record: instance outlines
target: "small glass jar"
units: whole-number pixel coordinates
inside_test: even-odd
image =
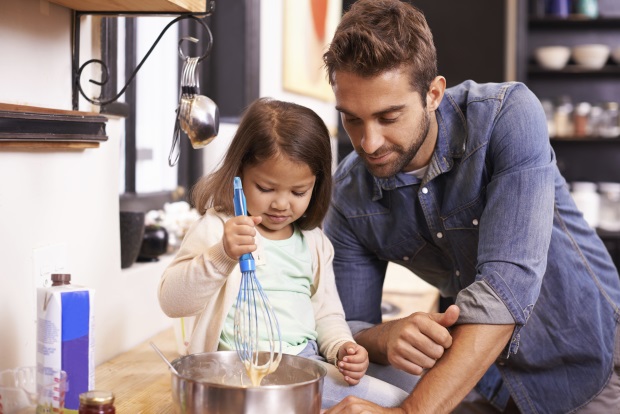
[[[599,14],[599,9],[598,0],[577,0],[574,4],[576,14],[582,16],[593,19],[597,18]]]
[[[572,105],[568,104],[564,104],[556,106],[554,116],[554,124],[555,136],[559,138],[565,138],[569,137],[573,135],[573,126],[572,122],[571,117],[573,110]]]
[[[591,227],[595,228],[598,226],[599,222],[600,197],[597,191],[597,184],[590,182],[573,182],[571,185],[571,194],[574,201],[578,208],[582,213],[586,221]]]
[[[80,404],[78,414],[115,414],[114,399],[115,398],[113,393],[109,391],[104,391],[92,390],[79,395]]]
[[[574,136],[577,137],[585,137],[590,135],[591,131],[590,132],[589,118],[591,110],[591,104],[587,102],[580,102],[576,107],[573,114]]]
[[[593,105],[590,111],[589,122],[589,126],[590,135],[597,137],[602,137],[601,132],[603,119],[603,107],[600,105]]]
[[[546,5],[546,10],[548,15],[553,17],[560,18],[566,18],[569,16],[571,5],[569,0],[549,0],[545,3]]]
[[[600,131],[601,137],[616,137],[620,136],[620,113],[619,104],[616,102],[607,102],[603,104],[603,111],[601,119]]]
[[[610,231],[620,231],[620,183],[612,182],[603,182],[599,184],[599,190],[601,198],[600,203],[599,224],[599,228]]]

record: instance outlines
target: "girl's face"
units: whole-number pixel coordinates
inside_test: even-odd
[[[252,216],[262,216],[262,222],[258,225],[258,229],[261,234],[269,239],[278,240],[286,239],[292,236],[293,232],[292,224],[305,213],[310,201],[316,178],[307,164],[294,162],[288,157],[279,155],[259,164],[243,168],[242,181],[248,212]]]

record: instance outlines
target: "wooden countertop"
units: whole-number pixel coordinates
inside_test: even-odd
[[[178,354],[174,332],[171,328],[165,330],[128,351],[96,367],[95,388],[101,390],[112,391],[115,395],[115,406],[117,414],[169,414],[174,413],[171,390],[171,373],[166,365],[149,344],[151,340],[171,362]],[[438,295],[434,292],[415,295],[390,292],[384,294],[383,298],[398,306],[400,310],[399,315],[394,315],[386,320],[402,317],[416,311],[436,311]]]
[[[98,366],[95,372],[95,389],[111,391],[115,394],[115,406],[117,414],[163,414],[174,413],[171,390],[171,372],[149,343],[151,341],[171,360],[175,359],[178,355],[173,328],[171,328],[160,333],[132,349]]]

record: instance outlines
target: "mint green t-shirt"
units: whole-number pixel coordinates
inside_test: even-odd
[[[277,316],[280,327],[283,353],[296,355],[302,351],[310,340],[316,340],[317,336],[313,307],[311,301],[312,279],[312,258],[307,244],[298,228],[296,226],[293,234],[288,240],[270,240],[262,238],[261,250],[254,253],[256,268],[256,274]],[[226,319],[219,341],[219,350],[235,350],[234,337],[234,321],[235,305],[234,303]],[[259,334],[262,339],[259,345],[259,350],[269,350],[269,345],[262,324]]]

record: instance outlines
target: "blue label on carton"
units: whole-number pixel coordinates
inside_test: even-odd
[[[62,312],[62,368],[66,372],[70,383],[65,398],[65,406],[70,409],[79,407],[79,394],[88,391],[89,375],[90,337],[90,299],[88,291],[78,291],[76,292],[65,292],[61,294]]]
[[[79,406],[79,394],[94,389],[94,353],[93,302],[94,290],[74,285],[63,285],[37,289],[37,311],[38,315],[37,340],[37,381],[38,387],[48,384],[60,376],[62,371],[66,372],[67,388],[64,397],[64,414],[77,414]],[[58,409],[58,402],[51,407],[42,407],[42,409]]]

